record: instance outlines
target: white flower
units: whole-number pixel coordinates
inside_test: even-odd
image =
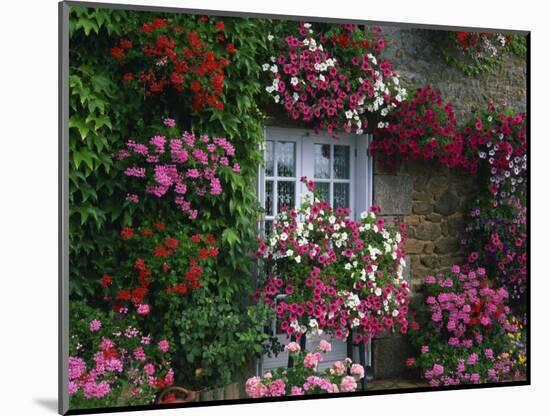
[[[270,65],[268,63],[264,63],[262,66],[262,70],[265,71],[269,70]]]
[[[350,270],[352,269],[352,265],[350,263],[346,263],[344,267],[346,270]]]
[[[311,28],[311,24],[309,23],[304,23],[304,27],[308,29]]]
[[[293,98],[294,102],[298,101],[299,99],[299,94],[295,92],[293,94]]]
[[[295,263],[301,263],[301,258],[302,257],[298,256],[293,259],[297,262]]]
[[[376,296],[381,296],[382,292],[383,291],[379,288],[377,288],[374,293],[375,293]]]
[[[332,216],[329,217],[329,222],[330,224],[334,224],[336,221],[336,217]]]
[[[267,36],[268,41],[272,41],[274,38],[274,36],[270,34]]]
[[[319,80],[323,82],[325,81],[325,79],[324,75],[320,74],[319,76]]]
[[[297,77],[292,77],[290,81],[291,85],[295,86],[296,85],[297,85],[299,81]]]
[[[274,101],[277,103],[279,103],[280,99],[280,97],[281,96],[278,95],[274,96]]]
[[[278,72],[278,68],[277,65],[272,65],[270,68],[271,72],[276,73]]]
[[[280,236],[280,238],[282,241],[286,241],[288,237],[288,235],[287,234],[283,232]]]
[[[288,256],[292,256],[293,252],[293,250],[289,249],[286,251],[286,255]]]
[[[264,89],[269,93],[271,93],[276,89],[272,86],[268,86]]]
[[[368,216],[368,212],[365,211],[361,213],[360,216],[361,219],[366,219]]]
[[[377,127],[381,129],[384,128],[384,124],[383,122],[379,122],[377,126]]]
[[[271,62],[275,63],[276,61],[276,57],[275,56],[271,56],[270,58]]]

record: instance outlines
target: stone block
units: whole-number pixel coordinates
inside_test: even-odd
[[[442,216],[439,214],[435,213],[431,213],[427,215],[426,215],[425,219],[432,222],[437,222],[437,223],[441,222]]]
[[[441,234],[441,230],[439,224],[435,223],[424,222],[416,226],[414,230],[414,235],[417,239],[424,240],[433,241],[437,239]]]
[[[433,206],[431,203],[427,202],[420,201],[417,201],[413,202],[413,207],[412,209],[414,214],[421,214],[425,215],[426,214],[430,214],[433,210]]]
[[[441,260],[439,256],[435,255],[428,255],[426,256],[421,256],[420,260],[423,265],[431,269],[435,269],[439,267],[440,265]]]
[[[423,252],[424,248],[424,243],[415,239],[413,239],[409,238],[406,243],[405,246],[405,252],[409,254],[419,254]]]
[[[374,203],[380,206],[383,215],[409,215],[412,211],[412,196],[413,182],[411,176],[405,175],[388,175],[380,174],[374,176]]]
[[[450,237],[442,237],[435,241],[435,246],[434,251],[438,254],[446,254],[455,253],[459,248],[458,242],[456,238]]]
[[[443,215],[447,216],[452,214],[456,212],[460,204],[460,200],[456,193],[450,189],[446,189],[436,201],[434,207],[436,212]]]
[[[435,246],[433,242],[426,242],[424,246],[424,251],[422,251],[426,254],[433,254]]]

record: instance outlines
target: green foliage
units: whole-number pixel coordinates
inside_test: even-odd
[[[205,292],[197,292],[192,303],[176,322],[183,350],[176,354],[176,366],[178,370],[177,377],[184,379],[191,388],[198,389],[205,387],[219,387],[238,380],[248,372],[248,366],[253,358],[259,358],[261,354],[271,348],[269,344],[275,343],[275,339],[266,334],[265,326],[269,324],[274,315],[270,307],[263,303],[259,303],[244,309],[218,296],[213,296]]]

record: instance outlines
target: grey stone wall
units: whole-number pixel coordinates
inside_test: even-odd
[[[383,216],[390,218],[396,217],[407,224],[409,238],[406,245],[408,267],[406,276],[413,288],[413,301],[419,298],[417,291],[426,276],[447,269],[453,264],[464,262],[464,254],[459,247],[460,234],[465,222],[469,202],[480,190],[480,184],[476,177],[465,173],[450,172],[436,162],[409,162],[395,171],[385,171],[375,164],[374,183],[374,203],[381,206]],[[524,110],[526,105],[526,64],[524,60],[510,55],[505,56],[502,67],[493,73],[468,78],[460,69],[449,66],[445,61],[434,41],[433,32],[424,30],[383,27],[390,40],[386,55],[391,59],[405,84],[419,86],[430,85],[441,90],[444,99],[453,102],[459,122],[473,110],[485,107],[489,98],[496,103],[504,101],[517,110]],[[373,366],[375,378],[395,377],[405,373],[405,360],[412,352],[405,338],[397,334],[387,333],[373,340]]]

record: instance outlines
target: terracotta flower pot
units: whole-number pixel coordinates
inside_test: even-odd
[[[188,390],[182,387],[173,386],[167,388],[160,393],[157,399],[157,404],[183,403],[192,402],[196,400],[197,394],[195,391]]]

